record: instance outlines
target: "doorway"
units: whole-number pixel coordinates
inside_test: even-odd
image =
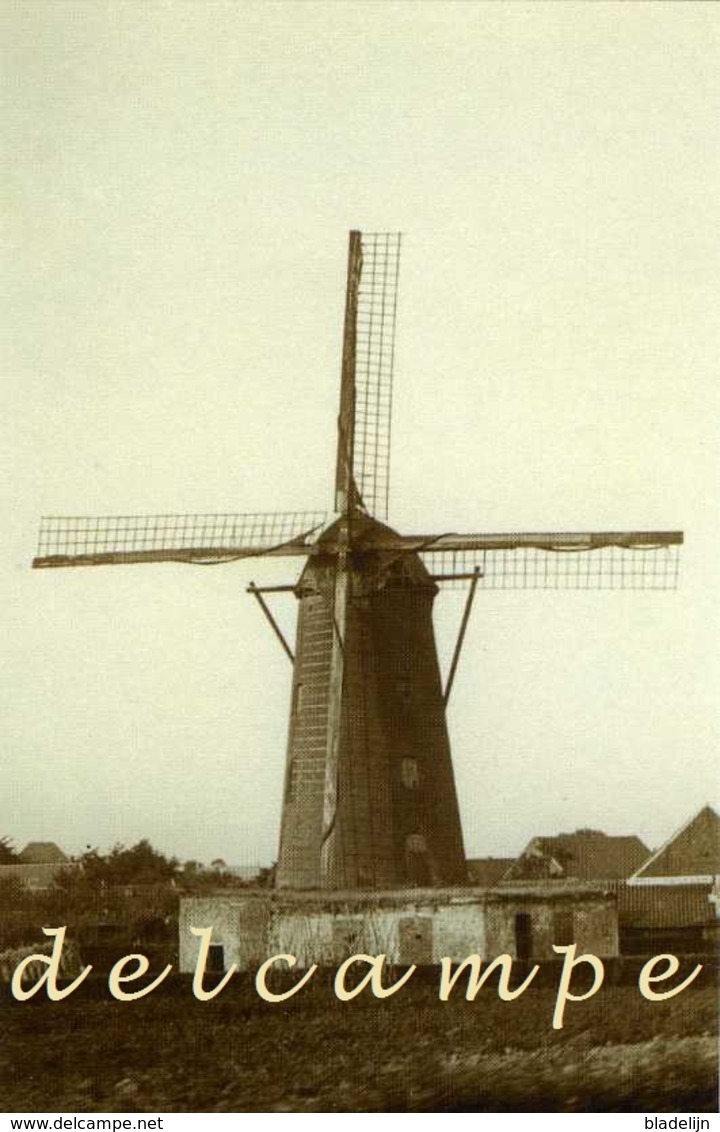
[[[516,958],[519,960],[527,960],[531,958],[532,952],[532,924],[531,915],[526,912],[520,912],[515,915],[515,942]]]

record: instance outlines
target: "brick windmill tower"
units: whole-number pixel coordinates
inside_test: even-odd
[[[400,535],[387,526],[392,378],[400,240],[398,234],[365,234],[350,232],[333,515],[316,512],[43,519],[35,568],[159,562],[221,562],[261,556],[295,556],[307,560],[298,581],[282,587],[250,587],[294,665],[277,881],[281,889],[393,889],[464,884],[466,869],[445,710],[476,588],[674,588],[680,532],[521,533]],[[469,585],[469,594],[447,680],[443,688],[432,626],[432,606],[441,583]],[[271,589],[293,591],[299,603],[295,652],[284,639],[263,596]]]

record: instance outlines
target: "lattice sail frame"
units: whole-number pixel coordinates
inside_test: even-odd
[[[431,574],[446,587],[466,586],[477,568],[480,589],[672,590],[678,587],[680,532],[534,533],[471,535],[391,535],[364,543],[363,550],[399,553],[419,553]],[[218,562],[257,556],[308,556],[328,517],[321,511],[308,512],[190,514],[139,516],[45,517],[41,523],[37,556],[32,563],[35,568],[173,561],[184,562]],[[368,564],[366,581],[371,582],[372,566]],[[381,575],[385,569],[380,558],[378,568]]]
[[[326,513],[319,511],[306,512],[179,514],[168,514],[141,516],[45,517],[41,520],[37,554],[33,562],[33,567],[143,563],[149,561],[216,561],[260,555],[307,554],[314,538],[325,523]]]
[[[463,588],[468,586],[475,568],[479,571],[478,589],[496,590],[673,590],[677,588],[679,572],[679,546],[647,546],[606,546],[575,551],[532,547],[517,547],[508,549],[466,550],[423,553],[421,557],[429,571],[446,588]]]
[[[365,510],[377,518],[384,519],[388,516],[393,375],[401,237],[400,233],[360,233],[362,264],[357,294],[355,345],[355,408],[353,458],[353,476]]]

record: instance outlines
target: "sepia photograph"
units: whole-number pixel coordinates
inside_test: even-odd
[[[536,1114],[645,1113],[645,1127],[705,1129],[718,1109],[718,943],[720,939],[720,394],[718,390],[718,17],[715,5],[436,0],[4,0],[5,371],[0,484],[6,521],[0,567],[6,734],[0,832],[0,1096],[5,1114],[131,1114],[124,1128],[168,1128],[162,1114],[387,1112]]]

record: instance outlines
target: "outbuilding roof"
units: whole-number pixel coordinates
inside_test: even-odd
[[[508,878],[559,878],[586,880],[614,880],[627,879],[650,855],[650,849],[635,835],[613,836],[598,830],[583,829],[573,833],[534,837],[508,872]]]
[[[630,884],[660,882],[664,879],[690,878],[707,881],[720,874],[720,817],[710,805],[706,805],[690,819],[636,870],[630,880]]]
[[[499,858],[490,857],[486,858],[472,858],[467,860],[468,877],[471,884],[479,886],[493,886],[503,879],[511,866],[515,864],[516,858]]]
[[[18,855],[19,862],[26,864],[61,864],[69,861],[66,855],[54,842],[45,842],[37,841],[28,843]]]

